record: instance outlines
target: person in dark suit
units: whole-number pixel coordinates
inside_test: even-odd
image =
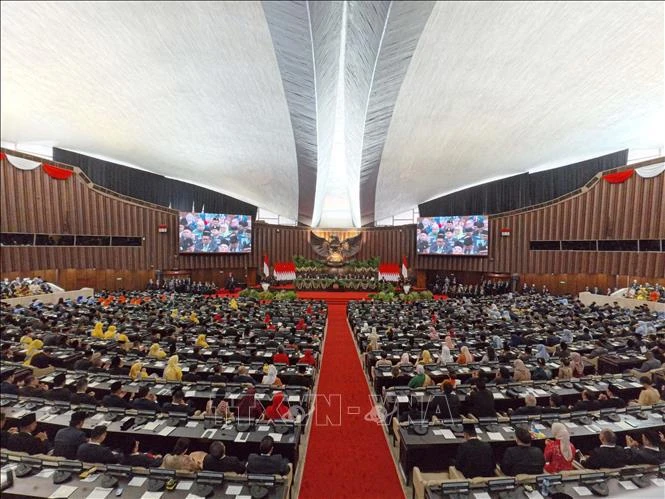
[[[427,408],[427,417],[430,418],[434,416],[443,421],[460,418],[460,401],[457,395],[453,392],[454,384],[451,380],[445,380],[442,384],[444,394],[434,396]]]
[[[70,390],[65,386],[66,380],[66,373],[59,373],[54,377],[52,389],[46,392],[45,396],[48,400],[61,401],[65,401],[70,402],[72,394]]]
[[[122,385],[121,381],[117,381],[112,383],[110,387],[110,393],[103,398],[102,403],[105,407],[110,408],[110,407],[127,409],[132,407],[131,403],[123,397],[127,394],[122,389]]]
[[[615,392],[616,390],[613,385],[609,385],[607,389],[605,394],[601,394],[598,401],[601,408],[615,408],[620,409],[626,407],[626,402],[621,398],[617,396]]]
[[[81,378],[77,381],[76,388],[76,392],[71,395],[70,401],[72,405],[92,405],[94,406],[99,405],[100,402],[96,399],[93,392],[88,390],[88,383],[86,378]]]
[[[53,455],[63,457],[72,460],[76,459],[77,451],[80,445],[87,442],[87,437],[82,428],[87,415],[85,412],[79,411],[73,413],[70,419],[70,426],[59,430],[55,435]]]
[[[149,387],[143,384],[138,390],[134,399],[132,403],[133,408],[139,410],[147,410],[159,412],[162,410],[159,404],[156,400],[155,394],[151,392]]]
[[[582,399],[576,403],[572,409],[574,411],[596,411],[600,409],[601,405],[597,399],[597,395],[595,393],[588,390],[583,390],[581,395]]]
[[[495,404],[493,395],[490,391],[486,389],[486,385],[485,378],[478,378],[476,385],[476,389],[469,395],[469,412],[476,417],[495,417],[496,415]]]
[[[509,476],[514,476],[520,474],[542,474],[545,463],[543,451],[540,448],[531,446],[531,436],[529,432],[526,428],[519,426],[515,431],[515,440],[517,445],[509,448],[505,451],[500,465],[503,473]]]
[[[161,466],[163,459],[161,455],[152,455],[145,453],[139,452],[140,444],[138,440],[128,439],[124,439],[122,446],[123,453],[122,464],[127,466],[149,468],[155,468]]]
[[[227,456],[225,453],[225,447],[223,443],[218,441],[213,441],[209,448],[209,452],[205,457],[203,461],[203,470],[207,471],[224,472],[235,472],[241,474],[245,472],[245,464],[243,463],[237,458],[233,456]]]
[[[254,385],[257,383],[249,374],[249,368],[246,366],[240,366],[238,369],[238,374],[234,375],[233,382],[236,383],[248,383]]]
[[[18,387],[15,383],[15,370],[11,370],[6,376],[5,381],[4,379],[0,385],[0,393],[5,394],[15,395],[19,396],[19,391]]]
[[[163,407],[163,411],[169,413],[183,413],[192,416],[196,411],[196,409],[188,404],[185,400],[184,393],[181,389],[176,389],[173,393],[172,397],[172,401],[165,403]]]
[[[107,426],[100,425],[93,428],[89,441],[80,445],[76,454],[76,459],[88,463],[115,464],[119,462],[118,456],[111,451],[108,447],[102,445],[107,435]]]
[[[253,453],[249,455],[246,469],[247,473],[258,474],[273,474],[286,475],[289,471],[289,462],[280,455],[272,455],[274,443],[273,437],[267,436],[261,440],[259,449],[260,454]]]
[[[24,452],[31,455],[36,454],[44,454],[48,453],[50,449],[47,435],[44,431],[34,434],[37,428],[36,413],[30,413],[23,416],[19,422],[19,432],[13,436],[8,443],[8,449],[19,452]]]
[[[616,445],[616,436],[612,430],[605,428],[599,433],[600,446],[592,450],[591,454],[585,459],[581,460],[581,463],[584,467],[593,469],[606,468],[620,468],[627,464],[628,453],[625,449]]]
[[[626,436],[627,452],[627,456],[628,464],[642,464],[657,465],[665,462],[665,452],[659,448],[659,437],[656,431],[652,430],[647,430],[642,433],[641,439],[642,445],[635,439],[630,436]]]
[[[527,394],[524,399],[524,403],[525,405],[518,408],[511,413],[514,415],[533,415],[542,413],[542,408],[537,405],[537,401],[536,397],[532,394]]]
[[[10,440],[18,433],[18,429],[14,427],[5,430],[6,419],[6,415],[4,412],[0,412],[0,446],[3,448],[10,448]]]
[[[48,387],[46,385],[39,383],[39,381],[36,377],[32,375],[28,375],[23,382],[23,386],[19,390],[19,395],[23,397],[38,397],[43,398]]]
[[[92,366],[91,360],[94,352],[91,350],[85,351],[85,353],[83,358],[76,361],[73,366],[73,369],[79,371],[88,371]]]
[[[494,476],[495,468],[495,463],[494,454],[491,445],[487,442],[483,442],[478,439],[474,424],[464,424],[464,436],[465,442],[458,447],[455,466],[466,478],[485,477]]]

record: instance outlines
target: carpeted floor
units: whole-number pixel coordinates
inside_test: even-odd
[[[310,434],[302,482],[299,497],[305,499],[336,498],[403,498],[404,494],[391,456],[383,429],[377,425],[373,416],[373,404],[355,345],[346,321],[345,301],[340,298],[352,299],[351,293],[327,293],[328,297],[334,295],[329,303],[329,319],[313,423]]]

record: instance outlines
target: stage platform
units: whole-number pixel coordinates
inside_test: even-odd
[[[28,306],[35,300],[39,300],[40,302],[49,304],[56,303],[61,299],[70,299],[75,301],[78,297],[83,296],[84,298],[88,298],[94,295],[94,288],[82,288],[78,290],[67,291],[21,297],[5,299],[2,300],[3,303],[7,303],[13,306]]]
[[[612,305],[616,303],[623,308],[635,308],[647,305],[650,310],[658,312],[665,312],[665,303],[641,300],[631,299],[620,296],[611,296],[594,294],[589,292],[581,292],[579,295],[579,300],[585,305],[589,305],[594,302],[599,305]]]

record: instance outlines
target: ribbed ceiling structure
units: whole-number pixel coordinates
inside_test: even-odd
[[[659,148],[665,136],[663,21],[663,2],[348,2],[267,1],[261,2],[1,2],[2,141],[24,145],[47,144],[97,155],[218,190],[312,226],[361,226],[400,212],[428,199],[489,179],[520,173],[544,165],[561,165],[624,148]]]

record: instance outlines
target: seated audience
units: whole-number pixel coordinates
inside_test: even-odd
[[[264,408],[260,402],[255,399],[256,389],[253,387],[248,388],[244,397],[240,401],[238,405],[237,414],[239,418],[244,418],[257,419],[264,415]]]
[[[132,402],[132,407],[137,410],[146,410],[160,412],[161,408],[157,401],[157,397],[150,389],[148,385],[141,385],[137,391],[133,401]]]
[[[466,346],[462,346],[460,350],[460,354],[457,359],[456,362],[461,365],[465,365],[473,362],[475,360],[474,359],[468,347]]]
[[[516,359],[513,363],[514,372],[513,376],[513,380],[516,382],[528,381],[531,380],[531,373],[522,360]]]
[[[459,398],[454,392],[454,382],[451,380],[444,380],[441,385],[444,394],[438,394],[433,397],[428,406],[427,413],[428,411],[427,417],[435,416],[440,420],[445,421],[449,421],[460,417],[460,406],[461,404]]]
[[[501,365],[497,371],[494,381],[495,385],[501,385],[510,383],[512,381],[511,377],[510,372],[507,367]]]
[[[569,380],[573,377],[573,370],[571,366],[571,358],[565,358],[561,360],[561,365],[558,372],[557,378],[562,381]]]
[[[58,373],[53,379],[53,387],[45,393],[45,397],[49,400],[60,401],[70,401],[72,396],[71,391],[65,387],[66,379],[66,373]]]
[[[284,392],[279,391],[274,393],[272,403],[265,409],[264,418],[268,420],[292,419],[293,417],[289,410],[288,406],[284,404]]]
[[[23,386],[19,390],[19,395],[22,397],[35,397],[44,398],[45,394],[48,389],[48,386],[40,382],[36,377],[32,375],[28,375],[23,382]]]
[[[576,450],[574,446],[570,441],[570,436],[568,430],[562,423],[557,422],[552,424],[551,431],[554,439],[546,441],[544,456],[546,461],[545,468],[545,472],[550,473],[556,473],[567,470],[572,470]]]
[[[536,367],[532,375],[532,380],[537,381],[546,381],[550,379],[550,375],[546,367],[546,361],[542,358],[538,358]]]
[[[148,357],[154,358],[160,360],[164,359],[167,355],[165,351],[162,349],[158,343],[153,343],[150,348],[148,353]]]
[[[35,434],[37,428],[36,413],[28,413],[20,418],[18,426],[18,431],[8,443],[9,450],[31,454],[44,454],[48,453],[51,447],[46,432],[42,431]]]
[[[172,355],[169,359],[166,367],[163,372],[163,378],[167,381],[182,381],[183,376],[183,372],[181,367],[179,363],[179,359],[177,355]]]
[[[189,404],[185,399],[184,393],[182,389],[178,388],[173,392],[172,397],[172,401],[165,403],[163,407],[163,411],[169,413],[182,413],[191,416],[196,413],[196,409]]]
[[[581,378],[584,374],[584,365],[582,357],[578,352],[572,352],[570,356],[571,361],[570,366],[572,370],[572,378]]]
[[[526,428],[520,426],[515,429],[515,436],[516,446],[508,448],[504,453],[500,466],[503,473],[509,476],[515,476],[519,474],[542,474],[545,464],[545,459],[542,451],[537,447],[531,447],[531,436],[529,432]]]
[[[597,394],[589,390],[583,390],[581,394],[581,400],[579,401],[573,406],[572,411],[596,411],[600,409],[601,405],[597,398]]]
[[[278,348],[277,353],[273,354],[273,360],[272,358],[273,364],[284,364],[289,365],[290,361],[288,356],[285,352],[283,345],[279,345]]]
[[[480,417],[496,417],[495,403],[493,395],[491,391],[487,390],[485,381],[483,377],[479,378],[475,388],[471,393],[469,397],[469,412],[477,418]]]
[[[600,431],[599,438],[601,445],[593,450],[590,455],[580,462],[584,467],[593,469],[606,468],[620,468],[626,466],[628,456],[625,449],[616,445],[616,436],[612,430],[605,428]]]
[[[273,455],[274,440],[271,436],[266,436],[261,441],[258,454],[253,453],[249,455],[247,462],[246,470],[248,474],[273,474],[286,475],[289,471],[289,462],[280,455]]]
[[[18,428],[14,427],[9,428],[5,430],[6,418],[7,420],[5,412],[0,412],[0,447],[5,448],[11,448],[10,440],[14,435],[18,433]]]
[[[451,354],[450,348],[446,344],[442,344],[441,353],[439,359],[439,364],[443,365],[453,363],[454,359]],[[411,365],[409,358],[408,353],[404,353],[400,365],[404,364],[404,356],[406,356],[406,365]]]
[[[190,445],[190,439],[186,438],[178,438],[171,453],[164,456],[161,467],[166,469],[190,471],[191,472],[198,471],[200,468],[199,464],[187,453]]]
[[[222,442],[217,441],[213,441],[210,445],[208,454],[205,457],[203,461],[203,470],[207,471],[222,472],[235,472],[241,474],[245,472],[245,464],[237,458],[233,456],[227,456],[225,446]]]
[[[128,409],[132,407],[130,402],[125,399],[126,392],[122,388],[122,382],[117,381],[110,384],[110,393],[102,398],[102,403],[105,407],[110,408],[110,407]]]
[[[253,385],[257,382],[249,375],[249,368],[246,366],[240,366],[238,369],[238,374],[234,375],[233,382],[238,383],[248,383]]]
[[[107,427],[103,425],[99,425],[92,429],[89,441],[81,444],[78,448],[75,459],[88,463],[115,464],[119,463],[119,456],[115,454],[112,450],[107,447],[102,445],[107,435]]]
[[[277,368],[273,365],[269,365],[266,375],[264,375],[262,379],[261,384],[265,384],[277,387],[283,386],[282,381],[278,377],[278,373]]]
[[[657,433],[653,430],[647,430],[642,433],[641,439],[641,443],[629,435],[626,436],[627,452],[627,458],[628,464],[642,464],[657,465],[665,462],[665,453],[659,446],[660,439]]]
[[[661,397],[659,391],[653,387],[651,379],[647,376],[642,376],[640,379],[640,383],[643,388],[640,392],[639,397],[637,403],[642,406],[650,406],[660,401]]]
[[[313,367],[316,367],[316,358],[314,357],[312,349],[304,349],[304,354],[298,361],[299,364],[307,364]]]
[[[95,397],[94,391],[88,391],[88,383],[86,378],[82,377],[77,381],[76,386],[76,392],[72,394],[70,400],[71,404],[76,405],[99,405],[99,401]]]
[[[430,376],[425,373],[424,365],[420,364],[416,366],[416,375],[409,381],[408,386],[411,388],[418,388],[422,387],[431,386],[433,382]]]
[[[72,460],[76,459],[77,452],[80,445],[87,442],[88,438],[82,429],[87,415],[85,412],[77,411],[72,414],[69,426],[61,429],[55,434],[54,442],[53,455],[63,457]]]
[[[645,354],[645,360],[639,369],[635,370],[638,373],[645,373],[651,370],[660,368],[662,364],[661,361],[655,358],[653,352],[647,351]]]
[[[491,445],[487,442],[479,441],[474,424],[464,424],[464,438],[465,442],[458,447],[455,463],[455,467],[463,474],[465,478],[486,477],[494,476],[495,468],[495,464],[494,453]]]
[[[530,415],[539,414],[542,412],[542,408],[537,406],[537,401],[536,397],[532,394],[527,394],[524,399],[524,406],[518,408],[513,411],[512,415]]]
[[[149,468],[156,468],[162,465],[163,458],[159,455],[153,455],[149,453],[144,453],[140,452],[140,443],[138,440],[134,440],[130,438],[127,438],[122,440],[123,453],[122,464],[127,466]]]
[[[8,373],[6,378],[1,382],[0,387],[0,393],[5,394],[14,395],[18,396],[19,392],[18,387],[15,382],[15,370],[11,369]]]

